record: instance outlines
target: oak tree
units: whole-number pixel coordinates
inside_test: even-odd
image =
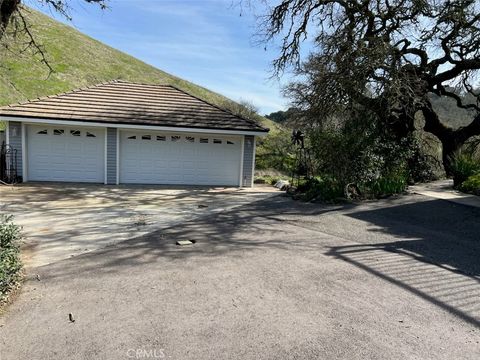
[[[290,90],[301,105],[317,117],[328,116],[343,108],[351,106],[360,107],[375,113],[385,126],[400,138],[410,135],[415,129],[415,117],[422,113],[424,120],[423,130],[435,135],[443,144],[443,162],[448,173],[449,167],[449,157],[469,139],[480,134],[480,95],[478,77],[480,66],[480,0],[283,0],[268,9],[261,18],[260,29],[266,41],[280,39],[280,54],[273,64],[277,75],[290,66],[294,66],[303,77],[303,81],[297,82]],[[471,122],[467,125],[454,129],[443,123],[432,104],[432,95],[454,99],[457,108],[470,110]],[[313,50],[307,62],[301,62],[302,47],[307,36],[313,40]]]

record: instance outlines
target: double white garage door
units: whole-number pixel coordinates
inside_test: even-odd
[[[120,183],[158,184],[217,185],[229,185],[236,186],[240,183],[241,138],[220,136],[178,133],[168,133],[149,131],[120,131],[119,135],[118,174]],[[27,176],[29,181],[62,181],[103,183],[105,178],[106,148],[105,129],[72,127],[28,125],[27,130]]]

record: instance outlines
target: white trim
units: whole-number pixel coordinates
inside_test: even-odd
[[[140,134],[152,133],[156,133],[170,135],[175,136],[173,135],[183,136],[185,135],[200,136],[198,132],[193,131],[187,132],[189,133],[184,132],[174,131],[169,131],[156,128],[154,129],[145,129],[135,128],[133,129],[121,129],[124,133],[126,132]],[[228,139],[240,140],[244,136],[224,133],[223,134],[201,133],[204,137],[212,137],[217,136]]]
[[[106,128],[105,131],[105,137],[104,154],[104,183],[105,185],[108,184],[108,180],[107,175],[108,177],[107,170],[107,150],[108,132]]]
[[[10,136],[9,131],[10,133],[9,125],[10,127],[9,121],[6,121],[5,138],[6,144],[9,145],[9,140]]]
[[[28,177],[27,168],[28,168],[27,163],[27,148],[26,144],[27,138],[26,130],[27,126],[23,123],[21,123],[21,128],[22,154],[22,179],[23,183],[28,181]]]
[[[244,135],[241,139],[241,149],[240,154],[241,152],[240,165],[240,170],[239,183],[239,187],[243,187],[243,170],[244,152],[244,143],[245,137]]]
[[[251,185],[251,187],[254,187],[254,177],[255,167],[256,149],[256,139],[254,135],[253,140],[253,151],[252,168]]]
[[[116,185],[119,185],[120,183],[120,129],[117,128],[116,131],[116,175]]]
[[[78,126],[91,127],[115,128],[128,129],[139,129],[163,131],[179,132],[202,133],[234,135],[243,135],[266,136],[268,132],[252,131],[226,130],[221,130],[198,128],[175,127],[161,126],[138,125],[111,123],[104,123],[85,121],[52,120],[46,119],[36,119],[30,118],[2,116],[0,119],[7,121],[15,121],[35,124],[40,123],[45,124]]]

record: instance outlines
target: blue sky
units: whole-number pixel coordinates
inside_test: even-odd
[[[142,60],[165,71],[220,93],[234,100],[245,100],[251,102],[259,108],[261,114],[284,109],[288,106],[288,100],[281,96],[281,86],[288,81],[288,74],[280,80],[270,79],[270,64],[277,54],[275,47],[271,44],[266,51],[262,45],[255,45],[255,17],[251,9],[235,6],[239,0],[109,0],[109,10],[102,11],[96,6],[87,4],[81,0],[71,0],[71,14],[73,18],[73,26],[92,37]],[[46,8],[38,8],[51,16],[55,15]],[[34,5],[36,0],[32,0],[30,5]]]

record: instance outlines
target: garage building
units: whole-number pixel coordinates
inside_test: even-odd
[[[265,136],[269,130],[252,121],[242,118],[169,85],[151,85],[114,81],[57,95],[0,108],[0,120],[7,121],[6,142],[17,150],[17,174],[27,181],[86,182],[112,184],[154,184],[252,186],[255,160],[255,136]]]

